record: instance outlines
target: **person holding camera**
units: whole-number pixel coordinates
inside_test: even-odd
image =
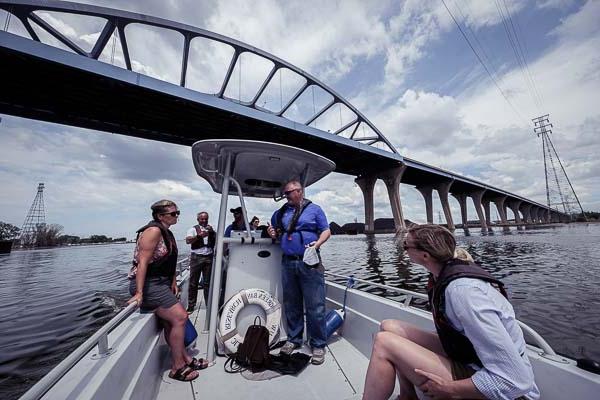
[[[213,228],[208,224],[209,216],[207,212],[203,211],[197,214],[197,218],[198,224],[189,229],[186,236],[186,243],[191,245],[190,264],[190,282],[189,287],[187,312],[190,313],[194,311],[197,300],[197,295],[199,287],[200,275],[202,275],[203,285],[203,297],[207,305],[210,282],[213,256],[213,252],[216,240],[216,234]]]

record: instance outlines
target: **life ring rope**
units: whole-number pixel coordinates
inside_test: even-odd
[[[250,304],[254,304],[260,306],[264,311],[266,315],[266,327],[269,332],[269,343],[271,344],[275,341],[276,336],[280,329],[281,311],[281,306],[279,302],[263,289],[254,288],[252,289],[244,289],[232,296],[223,307],[219,324],[219,335],[225,346],[232,353],[236,351],[239,344],[243,342],[243,338],[237,328],[237,317],[240,311],[246,306]]]

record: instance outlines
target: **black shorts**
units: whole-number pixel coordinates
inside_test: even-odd
[[[460,362],[454,360],[450,360],[451,364],[451,371],[453,380],[460,380],[468,378],[475,374],[475,370],[469,366]]]

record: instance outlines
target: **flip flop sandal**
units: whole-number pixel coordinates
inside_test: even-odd
[[[189,378],[190,374],[194,372],[195,370],[189,366],[187,365],[179,369],[174,373],[172,372],[169,373],[169,378],[179,381],[185,382],[189,382],[195,380],[198,376],[197,374],[194,378]]]
[[[198,358],[192,358],[192,361],[187,365],[191,368],[195,370],[202,370],[207,368],[209,364],[208,361],[202,358],[196,359]]]

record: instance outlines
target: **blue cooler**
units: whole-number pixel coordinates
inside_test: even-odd
[[[339,309],[337,310],[331,310],[327,313],[325,317],[326,323],[326,336],[328,340],[337,329],[341,327],[344,321],[344,317],[345,311]]]
[[[193,324],[190,320],[189,318],[188,318],[185,325],[184,342],[185,347],[187,347],[195,341],[198,335],[198,334]]]

